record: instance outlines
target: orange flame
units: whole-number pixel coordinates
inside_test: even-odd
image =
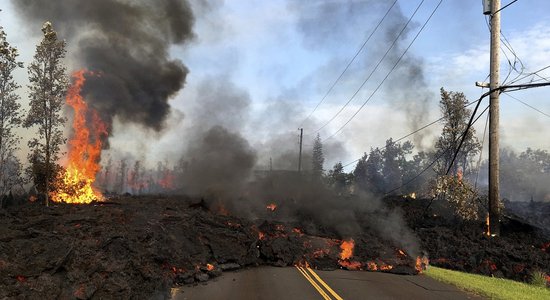
[[[400,255],[405,256],[406,256],[405,252],[403,250],[399,249],[398,251]]]
[[[491,236],[490,229],[490,221],[489,214],[487,214],[486,219],[486,234],[487,236]]]
[[[171,171],[167,170],[164,173],[162,179],[161,177],[158,183],[162,188],[167,189],[173,189],[174,187],[175,176],[173,175]]]
[[[273,203],[271,203],[266,206],[266,207],[268,210],[275,211],[277,207],[277,205]]]
[[[415,268],[419,273],[423,273],[421,272],[426,269],[429,264],[429,262],[428,258],[424,256],[422,257],[418,256],[416,259]]]
[[[354,241],[355,240],[351,239],[348,241],[343,240],[341,246],[340,244],[340,249],[342,250],[340,254],[340,259],[345,260],[351,258],[351,257],[353,254],[354,245]]]
[[[338,263],[343,267],[344,267],[349,270],[360,270],[362,266],[363,265],[359,262],[355,261],[344,261],[342,260]]]
[[[74,109],[73,128],[73,135],[69,141],[68,146],[68,160],[65,172],[63,176],[60,188],[51,195],[52,200],[57,202],[76,203],[89,203],[93,201],[101,201],[103,198],[101,193],[92,186],[100,169],[99,163],[102,147],[102,139],[107,136],[107,125],[102,121],[97,112],[89,107],[80,93],[85,82],[85,74],[92,74],[85,70],[80,70],[73,73],[73,83],[67,92],[66,103]]]
[[[207,263],[206,267],[207,265],[207,270],[210,271],[214,270],[215,267],[211,264]]]

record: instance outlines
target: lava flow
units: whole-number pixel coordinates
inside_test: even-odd
[[[85,82],[85,74],[92,74],[85,70],[79,70],[72,74],[73,82],[68,91],[65,103],[74,109],[74,115],[72,124],[73,130],[72,136],[68,143],[68,158],[65,172],[62,177],[59,187],[51,196],[52,200],[57,202],[74,203],[89,203],[93,201],[101,201],[103,197],[101,193],[93,187],[97,174],[100,169],[99,163],[102,147],[102,139],[106,138],[107,134],[107,126],[101,119],[96,111],[89,107],[80,93]]]
[[[341,266],[346,268],[350,270],[356,270],[361,269],[362,265],[360,262],[354,261],[352,261],[348,260],[352,257],[355,244],[353,239],[349,239],[348,241],[344,240],[340,246],[341,252],[339,261],[338,261]]]

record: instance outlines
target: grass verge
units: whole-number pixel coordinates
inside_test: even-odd
[[[437,280],[454,285],[463,290],[475,293],[481,296],[493,299],[531,299],[535,300],[542,299],[550,299],[550,289],[536,286],[511,280],[466,273],[444,269],[431,266],[423,273],[426,275]]]

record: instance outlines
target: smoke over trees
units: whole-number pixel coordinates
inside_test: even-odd
[[[169,58],[170,46],[182,44],[193,38],[192,28],[194,19],[189,3],[184,0],[138,1],[108,0],[85,1],[69,0],[53,1],[24,0],[12,2],[22,15],[32,24],[46,20],[51,20],[59,27],[60,36],[70,40],[76,49],[72,51],[75,67],[86,68],[100,76],[88,76],[84,89],[84,96],[91,105],[100,112],[103,121],[112,124],[113,118],[118,117],[121,121],[136,123],[158,131],[162,128],[170,109],[168,101],[183,87],[188,71],[180,60]]]

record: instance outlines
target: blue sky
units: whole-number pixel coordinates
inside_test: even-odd
[[[247,138],[260,152],[260,161],[266,161],[277,147],[290,149],[296,146],[297,127],[304,125],[307,147],[311,144],[312,134],[338,111],[356,90],[389,45],[387,36],[391,25],[398,29],[411,15],[421,0],[400,0],[347,73],[308,121],[301,123],[320,100],[393,1],[328,0],[308,1],[274,0],[268,1],[214,0],[206,7],[193,3],[196,11],[195,39],[186,45],[173,47],[171,55],[182,60],[190,70],[186,86],[172,102],[173,107],[180,112],[171,117],[169,129],[159,134],[155,133],[136,141],[134,133],[140,129],[133,125],[117,124],[112,147],[148,149],[134,155],[147,156],[151,160],[161,160],[172,156],[186,146],[173,143],[191,130],[197,107],[201,106],[201,87],[221,85],[246,99],[241,109],[226,117],[243,119],[234,129]],[[339,134],[327,141],[327,167],[340,160],[345,163],[354,160],[371,147],[382,146],[388,137],[398,138],[414,130],[414,124],[426,124],[438,118],[439,88],[464,92],[471,101],[483,92],[473,84],[486,78],[489,68],[489,34],[480,1],[445,0],[404,57],[409,63],[405,69],[399,66],[367,104]],[[502,11],[502,31],[523,62],[528,73],[550,64],[550,2],[542,0],[520,0]],[[550,149],[549,118],[504,95],[501,99],[502,144],[520,151],[528,147]],[[19,47],[24,62],[30,61],[40,32],[38,27],[34,32],[20,23],[8,0],[0,0],[0,23],[5,29],[12,44]],[[359,107],[371,94],[395,61],[389,60],[383,63],[344,111],[319,132],[322,138],[330,137]],[[439,1],[425,0],[395,50],[397,56],[406,47]],[[516,92],[514,96],[550,115],[550,87]],[[441,128],[434,125],[417,139],[417,149],[428,149]],[[508,72],[506,59],[502,54],[501,72],[502,80]],[[419,71],[422,80],[412,81],[407,75]],[[476,127],[480,140],[484,124],[481,120]],[[17,77],[24,82],[27,73],[21,70]],[[145,140],[158,139],[153,145]],[[425,102],[417,101],[418,97],[425,98]]]

